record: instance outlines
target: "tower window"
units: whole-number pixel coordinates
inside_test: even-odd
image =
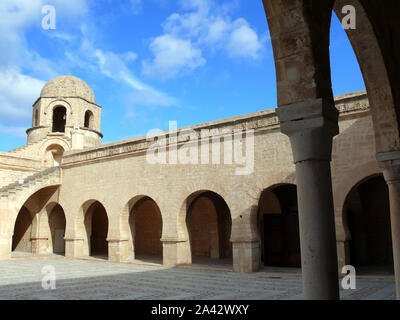
[[[92,129],[93,127],[93,114],[92,112],[88,110],[87,112],[86,110],[84,122],[84,127],[87,128]]]
[[[35,110],[35,115],[34,126],[38,126],[39,124],[39,114],[38,110]]]
[[[53,126],[52,131],[55,132],[65,132],[66,120],[66,108],[61,106],[57,106],[53,111]]]

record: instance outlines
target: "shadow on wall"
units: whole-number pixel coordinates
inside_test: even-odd
[[[22,206],[11,229],[13,230],[12,245],[11,250],[15,251],[33,253],[34,250],[38,250],[39,248],[35,249],[32,243],[32,240],[37,238],[40,234],[40,237],[48,236],[47,231],[42,229],[43,225],[39,223],[39,217],[41,213],[47,213],[43,211],[45,209],[45,205],[48,203],[52,196],[54,196],[58,188],[56,187],[48,187],[50,188],[45,188],[38,191],[29,197]]]

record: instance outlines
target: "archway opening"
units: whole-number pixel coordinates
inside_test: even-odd
[[[65,215],[64,211],[61,206],[57,204],[50,213],[49,218],[49,224],[51,239],[50,237],[52,252],[55,254],[65,255],[65,241],[64,239],[66,227],[66,222]]]
[[[373,273],[378,272],[393,274],[393,257],[390,218],[390,214],[388,188],[383,175],[368,178],[362,182],[352,190],[346,198],[345,207],[345,218],[346,216],[351,239],[349,243],[350,260],[350,264],[357,268],[359,272]]]
[[[261,259],[265,266],[290,267],[301,268],[300,238],[298,216],[297,193],[296,186],[287,184],[264,190],[259,201],[258,224],[261,243]]]
[[[355,53],[351,43],[341,22],[335,13],[336,12],[332,12],[330,35],[330,57],[331,71],[332,89],[334,95],[339,95],[366,89],[362,73]],[[349,70],[351,70],[351,76],[349,76]]]
[[[59,166],[61,165],[63,155],[65,151],[64,148],[57,144],[54,144],[47,147],[44,160],[44,164],[46,167],[50,167]]]
[[[66,115],[67,111],[65,107],[61,106],[57,106],[59,107],[54,108],[53,113],[53,123],[52,132],[56,132],[63,133],[65,132],[66,120]]]
[[[190,242],[192,261],[193,264],[227,264],[232,265],[232,245],[230,242],[230,238],[232,223],[230,211],[224,199],[214,192],[208,191],[200,194],[192,201],[187,210],[186,221]]]
[[[84,127],[89,129],[93,129],[93,114],[90,110],[86,111],[84,121]]]
[[[88,247],[88,251],[89,255],[99,258],[106,259],[108,258],[108,244],[107,240],[108,228],[108,220],[107,213],[104,207],[100,202],[97,201],[89,207],[85,216],[85,226],[87,237]]]
[[[160,210],[155,201],[148,197],[144,197],[134,205],[130,213],[129,222],[132,238],[134,255],[135,259],[145,261],[160,263],[162,263],[163,253],[163,249],[161,240],[162,230],[162,218]]]
[[[32,230],[32,226],[33,218],[29,210],[24,206],[20,211],[17,217],[14,228],[14,232],[12,240],[12,252],[23,252],[32,253],[32,244],[31,240]]]

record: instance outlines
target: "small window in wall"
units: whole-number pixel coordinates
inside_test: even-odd
[[[39,114],[38,110],[35,110],[35,115],[34,120],[35,118],[34,126],[38,126],[39,124]]]
[[[93,113],[90,111],[86,111],[85,116],[84,123],[84,127],[86,128],[93,129]]]
[[[53,126],[52,131],[55,132],[65,132],[66,120],[66,113],[67,111],[65,107],[59,106],[53,110]]]

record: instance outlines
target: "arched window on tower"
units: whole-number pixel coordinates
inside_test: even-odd
[[[93,129],[93,114],[92,112],[88,110],[85,114],[84,125],[85,128]]]
[[[39,124],[39,113],[37,109],[35,111],[34,122],[34,126],[36,126],[36,128]]]
[[[53,125],[52,132],[60,132],[64,133],[65,132],[66,120],[66,113],[67,111],[65,107],[59,106],[53,110]]]

